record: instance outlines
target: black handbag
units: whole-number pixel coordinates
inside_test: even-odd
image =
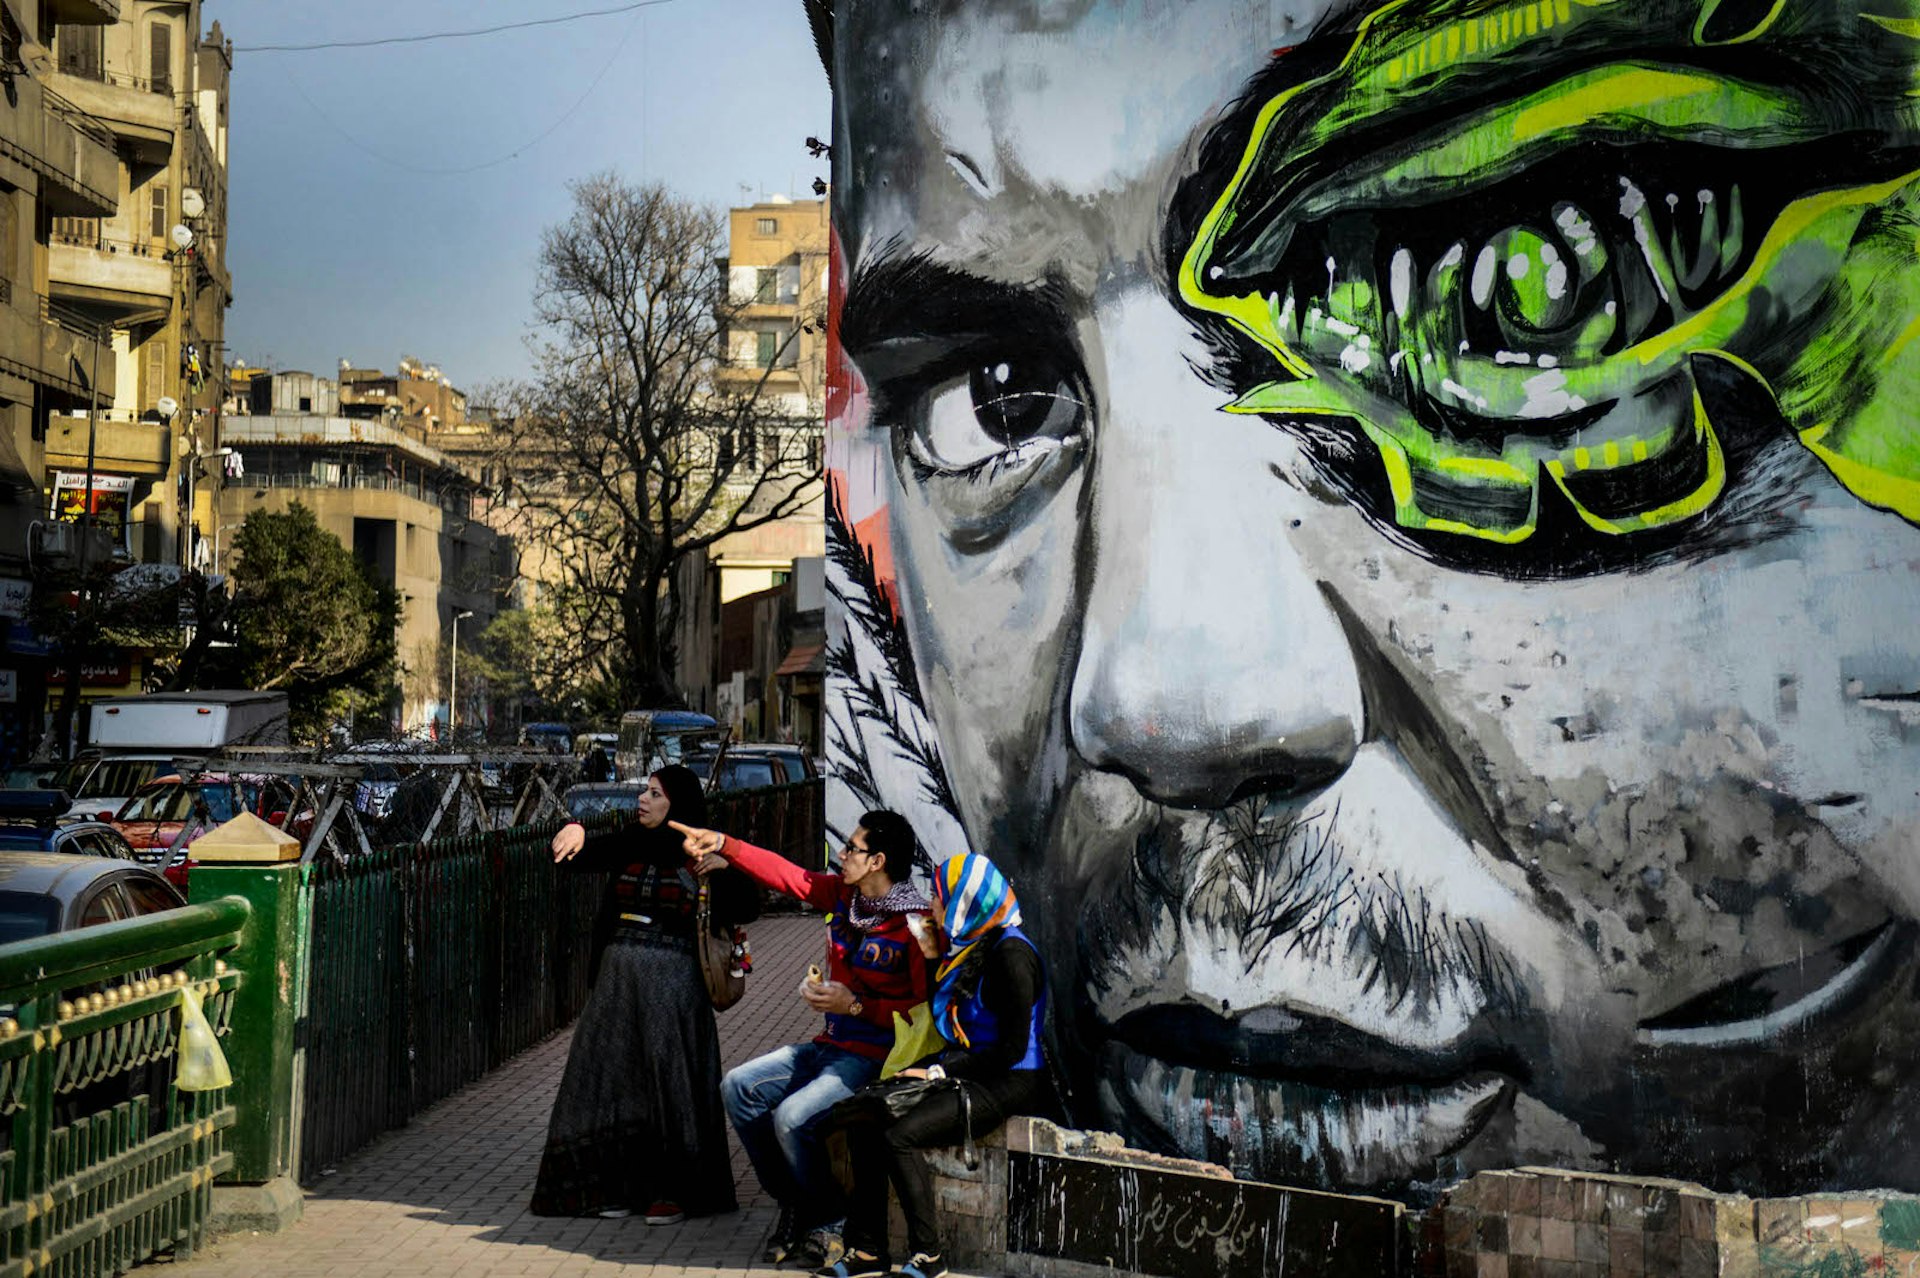
[[[865,1085],[842,1105],[880,1111],[889,1122],[901,1119],[937,1094],[952,1092],[959,1096],[962,1110],[963,1158],[968,1171],[977,1170],[980,1165],[971,1130],[971,1095],[958,1079],[909,1078],[897,1076]]]

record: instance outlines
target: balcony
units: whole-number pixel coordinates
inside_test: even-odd
[[[59,70],[49,77],[49,84],[63,98],[107,127],[128,150],[131,161],[137,165],[162,165],[170,159],[180,121],[172,92],[159,92],[142,78],[113,71],[102,71],[97,78]]]
[[[101,235],[81,240],[54,235],[49,245],[49,290],[54,296],[127,312],[171,306],[174,296],[174,269],[159,246],[145,240],[129,241]]]
[[[43,0],[44,6],[53,21],[62,24],[95,25],[108,25],[118,22],[120,17],[119,0]]]
[[[119,177],[114,135],[103,123],[54,91],[43,87],[46,159],[53,172],[42,202],[53,216],[110,217],[116,211]]]
[[[43,298],[0,281],[0,298],[12,304],[0,305],[0,369],[50,389],[84,404],[95,366],[91,339],[48,321]],[[100,384],[95,388],[102,402],[111,402],[115,389],[115,361],[110,350],[97,362]]]
[[[170,469],[173,449],[172,429],[165,423],[101,420],[94,424],[94,469],[98,472],[157,479],[164,478]],[[45,444],[47,467],[51,470],[82,471],[86,469],[89,423],[85,417],[51,417]]]
[[[26,80],[16,86],[20,91],[0,133],[0,152],[44,177],[44,204],[54,216],[110,217],[116,209],[119,175],[113,135],[99,122],[36,81]]]

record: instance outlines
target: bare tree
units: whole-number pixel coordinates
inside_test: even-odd
[[[720,265],[726,251],[724,216],[654,184],[634,184],[609,173],[574,184],[572,216],[543,234],[537,295],[536,377],[518,390],[509,439],[511,492],[523,511],[519,534],[550,565],[552,610],[564,619],[582,677],[604,684],[618,705],[676,705],[674,633],[680,612],[677,566],[720,538],[797,514],[821,495],[820,423],[783,414],[764,392],[771,369],[745,384],[723,377],[726,335],[744,304],[730,297]]]

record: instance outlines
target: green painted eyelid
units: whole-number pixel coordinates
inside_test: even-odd
[[[1322,213],[1322,206],[1391,201],[1467,185],[1489,172],[1511,171],[1517,149],[1544,146],[1575,130],[1641,131],[1648,127],[1675,133],[1716,127],[1720,140],[1743,135],[1778,143],[1783,136],[1809,136],[1794,99],[1727,79],[1677,71],[1649,64],[1615,64],[1573,77],[1480,119],[1399,164],[1346,184],[1320,199],[1304,202],[1300,216],[1307,221]],[[1720,126],[1727,118],[1744,121],[1737,132]]]

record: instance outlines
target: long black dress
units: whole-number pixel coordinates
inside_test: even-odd
[[[536,1215],[587,1215],[614,1207],[640,1212],[657,1201],[677,1202],[690,1216],[730,1211],[736,1207],[727,1141],[727,1123],[718,1090],[722,1067],[714,1016],[699,970],[694,947],[696,885],[677,833],[635,826],[593,838],[569,864],[584,870],[618,870],[601,912],[596,938],[604,937],[589,998],[576,1024],[567,1066],[557,1095],[531,1205]],[[710,876],[716,918],[743,923],[755,913],[753,885],[730,870]],[[675,818],[690,805],[674,802]]]

